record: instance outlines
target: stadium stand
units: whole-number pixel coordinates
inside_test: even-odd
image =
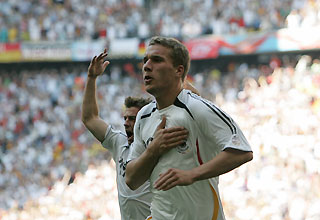
[[[119,1],[111,0],[102,1],[98,0],[85,1],[75,0],[64,0],[60,1],[46,0],[36,0],[32,1],[0,1],[0,17],[0,42],[37,41],[93,40],[101,38],[109,38],[107,39],[138,37],[144,39],[154,35],[172,36],[180,39],[200,36],[204,34],[216,34],[220,35],[259,31],[268,31],[288,27],[292,28],[313,26],[319,23],[319,0],[308,1],[304,0],[244,0],[240,1],[234,0],[205,0],[183,1],[155,0],[150,1],[136,0]]]

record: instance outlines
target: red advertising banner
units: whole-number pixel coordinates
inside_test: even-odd
[[[1,63],[14,62],[21,61],[21,56],[22,58],[21,52],[21,48],[20,43],[0,43],[0,61]]]
[[[206,59],[214,58],[218,57],[219,53],[219,50],[220,46],[218,42],[209,38],[196,38],[198,39],[194,39],[184,42],[184,43],[188,49],[190,54],[190,58],[193,60]]]

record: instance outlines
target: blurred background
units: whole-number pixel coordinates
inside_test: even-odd
[[[82,98],[88,65],[92,57],[107,48],[111,62],[104,75],[98,79],[98,94],[101,117],[122,131],[122,114],[124,98],[129,95],[148,96],[143,89],[141,78],[141,60],[150,36],[157,35],[176,37],[188,47],[192,60],[190,72],[188,78],[200,92],[202,96],[214,102],[232,116],[242,128],[252,147],[254,154],[254,160],[231,172],[220,177],[220,191],[226,218],[236,220],[320,220],[320,61],[320,0],[314,0],[147,0],[52,0],[6,1],[0,0],[0,220],[71,220],[120,220],[115,179],[115,168],[110,156],[84,127],[80,118]]]

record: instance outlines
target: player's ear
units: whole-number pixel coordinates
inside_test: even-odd
[[[184,73],[184,66],[182,65],[178,65],[178,68],[177,66],[176,71],[177,77],[182,78],[182,77]]]

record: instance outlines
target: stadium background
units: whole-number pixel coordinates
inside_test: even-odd
[[[220,191],[227,219],[258,219],[315,220],[320,219],[320,131],[319,127],[320,105],[320,60],[320,0],[314,0],[240,0],[191,0],[187,1],[127,0],[93,0],[84,2],[79,0],[38,0],[20,1],[0,1],[0,182],[0,220],[55,219],[120,219],[115,181],[114,166],[107,151],[103,150],[81,123],[80,112],[86,73],[91,57],[108,48],[111,63],[105,75],[98,79],[98,93],[101,116],[116,127],[122,129],[122,102],[127,95],[149,96],[143,91],[140,74],[141,58],[150,35],[161,35],[177,37],[186,44],[191,54],[192,61],[189,79],[199,90],[202,95],[216,103],[233,116],[243,129],[254,151],[254,161],[220,177]]]

